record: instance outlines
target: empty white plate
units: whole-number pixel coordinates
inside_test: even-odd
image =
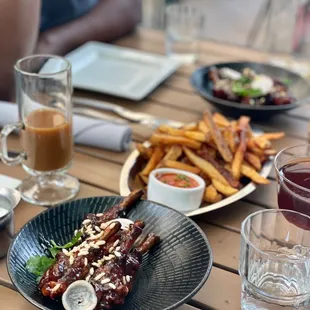
[[[68,54],[66,57],[72,64],[72,75],[73,86],[77,88],[105,93],[133,100],[140,100],[147,96],[157,86],[174,72],[179,66],[178,62],[167,57],[135,50],[97,42],[89,42]]]

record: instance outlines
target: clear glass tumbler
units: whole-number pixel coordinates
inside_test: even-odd
[[[300,5],[306,1],[302,0],[285,0],[275,1],[269,0],[264,2],[268,5],[268,9],[263,17],[265,24],[264,23],[260,25],[260,28],[266,30],[263,34],[263,49],[268,52],[277,53],[291,53],[293,49],[293,43],[297,18]]]
[[[197,39],[204,24],[204,14],[202,10],[195,1],[187,1],[180,1],[167,5],[165,12],[165,21],[166,43],[166,51],[167,55],[183,64],[187,64],[194,63],[197,59]]]
[[[74,197],[79,191],[79,181],[66,173],[72,161],[73,155],[72,112],[72,100],[71,65],[67,60],[61,57],[46,55],[36,55],[24,58],[18,61],[15,66],[16,98],[19,114],[19,123],[5,126],[1,132],[2,152],[2,161],[9,165],[21,164],[30,177],[23,181],[19,189],[24,200],[39,205],[54,205],[68,200]],[[16,157],[11,159],[8,153],[7,138],[13,131],[19,131],[22,152]]]
[[[273,310],[300,309],[298,310],[310,309],[310,231],[299,227],[309,227],[310,223],[310,217],[294,211],[288,210],[264,210],[252,214],[246,218],[242,224],[241,233],[241,246],[239,270],[242,282],[241,309],[248,310],[268,309]],[[293,219],[302,225],[296,226],[293,221],[288,221],[287,218]]]

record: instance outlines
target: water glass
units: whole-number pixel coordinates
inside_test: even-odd
[[[263,36],[263,49],[268,52],[279,53],[291,53],[293,48],[293,43],[295,31],[296,23],[298,15],[299,7],[305,0],[282,0],[278,1],[268,0],[267,2],[268,10],[263,17],[265,20],[266,25],[264,28],[264,24],[260,25],[260,29],[265,29],[265,32]],[[286,31],[282,31],[283,28]]]
[[[310,223],[310,217],[294,211],[293,210],[265,210],[254,213],[247,217],[242,224],[241,233],[241,246],[239,270],[242,282],[241,309],[248,310],[255,310],[262,309],[267,310],[310,309],[310,231],[300,227],[309,227]],[[297,226],[293,223],[296,221],[302,225]],[[287,218],[294,219],[294,221],[288,221]]]
[[[66,59],[57,56],[43,55],[34,55],[19,60],[15,66],[16,100],[18,105],[19,123],[6,125],[1,132],[2,161],[8,165],[14,165],[21,164],[30,177],[22,182],[19,189],[24,200],[39,205],[54,205],[68,200],[74,197],[79,189],[79,181],[66,173],[72,161],[73,155],[72,112],[72,102],[71,65]],[[15,131],[19,132],[21,148],[21,153],[16,157],[10,157],[7,142],[9,135]]]
[[[168,56],[179,61],[181,63],[185,64],[194,63],[197,59],[197,39],[204,24],[204,15],[201,8],[192,1],[178,1],[180,2],[167,5],[165,12],[165,21],[166,43],[166,52]]]

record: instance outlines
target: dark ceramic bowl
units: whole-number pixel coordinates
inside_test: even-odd
[[[125,304],[115,308],[123,310],[151,310],[174,309],[186,302],[200,289],[207,279],[211,270],[212,262],[212,254],[207,238],[197,225],[190,219],[184,215],[170,208],[145,200],[137,203],[127,217],[133,220],[140,219],[145,220],[146,226],[143,233],[153,232],[159,235],[163,241],[152,252],[144,256],[142,265],[138,273],[134,289],[127,298]],[[41,309],[50,309],[57,310],[63,308],[61,303],[42,297],[37,287],[35,276],[29,273],[25,268],[26,260],[35,255],[44,255],[44,240],[54,239],[56,243],[63,244],[69,241],[74,230],[79,228],[84,217],[88,213],[101,213],[119,202],[121,197],[100,197],[83,199],[63,204],[40,214],[24,226],[15,238],[10,248],[7,260],[8,270],[12,281],[20,293],[30,302]]]
[[[237,62],[233,63],[222,63],[199,68],[192,74],[191,81],[192,85],[200,95],[213,105],[227,114],[236,117],[243,115],[247,115],[255,119],[262,119],[270,117],[278,113],[292,109],[293,109],[305,103],[310,101],[310,85],[308,81],[297,74],[285,69],[268,64],[247,62]],[[261,74],[265,74],[273,78],[280,80],[286,79],[291,81],[289,88],[292,94],[297,100],[291,104],[281,105],[268,105],[254,106],[243,104],[214,97],[212,89],[213,84],[211,80],[209,79],[208,74],[211,67],[215,67],[219,69],[225,67],[227,67],[240,72],[245,68],[250,68]]]

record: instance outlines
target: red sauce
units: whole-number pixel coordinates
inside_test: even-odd
[[[167,173],[165,174],[157,174],[156,177],[158,180],[168,185],[181,188],[194,188],[199,186],[199,183],[195,180],[187,176],[182,174],[171,173]]]

